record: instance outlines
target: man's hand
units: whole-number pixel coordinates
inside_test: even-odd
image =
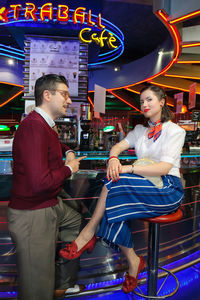
[[[73,159],[69,162],[65,161],[65,165],[67,165],[71,167],[72,169],[72,174],[76,173],[79,169],[80,161],[86,158],[88,156],[85,156],[81,157],[76,159],[76,158]]]
[[[66,156],[65,164],[68,163],[74,159],[75,159],[75,153],[73,152],[68,152]]]

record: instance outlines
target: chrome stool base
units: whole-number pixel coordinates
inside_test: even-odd
[[[176,212],[170,214],[152,218],[143,219],[148,222],[149,226],[148,235],[148,268],[147,295],[144,295],[141,290],[140,293],[134,291],[136,295],[138,295],[144,298],[151,299],[164,299],[173,295],[178,291],[179,286],[179,282],[176,276],[170,271],[166,269],[159,266],[159,248],[160,228],[160,224],[172,223],[177,221],[182,218],[182,212],[179,208]],[[169,276],[172,276],[176,281],[176,286],[173,291],[163,296],[159,296],[159,293],[163,287],[166,281]],[[162,277],[165,278],[159,289],[157,287],[157,280]],[[158,268],[168,274],[166,275],[162,274],[158,274]]]

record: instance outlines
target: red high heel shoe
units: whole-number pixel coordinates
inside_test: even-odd
[[[124,293],[129,293],[131,292],[136,288],[137,284],[138,277],[140,272],[144,269],[145,265],[145,261],[143,256],[139,256],[140,260],[139,266],[138,267],[138,271],[136,277],[136,278],[132,276],[127,272],[125,276],[125,280],[122,285],[122,289]]]
[[[77,250],[78,248],[76,242],[74,241],[70,244],[66,244],[66,247],[60,250],[59,252],[62,257],[69,260],[72,260],[79,257],[86,249],[88,253],[91,253],[95,247],[96,241],[97,240],[95,234],[90,241],[83,247],[78,251]]]

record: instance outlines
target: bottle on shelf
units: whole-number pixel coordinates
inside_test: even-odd
[[[99,141],[97,132],[96,132],[94,140],[94,149],[97,150],[98,150]]]
[[[98,135],[99,135],[98,150],[100,150],[100,151],[104,150],[104,144],[103,133],[103,129],[99,129]]]
[[[92,129],[90,130],[89,145],[89,150],[92,151],[93,151],[95,147],[94,144],[94,134]]]

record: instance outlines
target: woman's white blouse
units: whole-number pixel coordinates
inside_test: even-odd
[[[161,161],[171,163],[173,166],[168,174],[175,176],[180,177],[180,170],[179,172],[180,164],[180,157],[182,148],[184,144],[185,138],[185,130],[181,128],[181,127],[170,121],[167,122],[163,123],[162,127],[162,131],[160,136],[154,143],[153,138],[149,140],[146,134],[147,128],[142,125],[136,125],[134,129],[128,133],[125,139],[129,144],[131,148],[135,148],[136,156],[137,154],[138,159],[143,158],[148,158],[154,160],[156,163]]]

